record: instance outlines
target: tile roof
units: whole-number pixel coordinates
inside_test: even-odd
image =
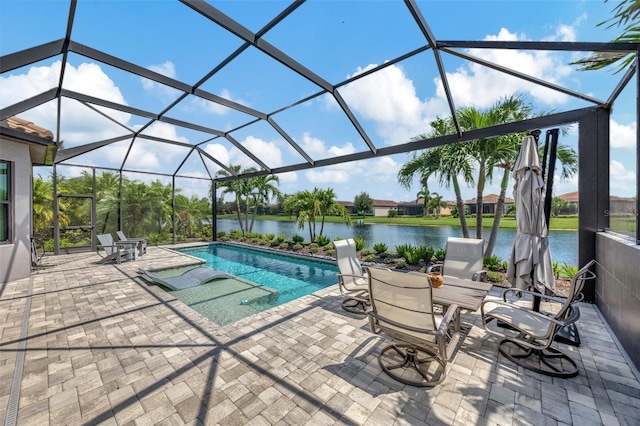
[[[579,202],[579,194],[576,190],[576,192],[572,192],[560,195],[556,198],[559,198],[565,201],[575,203]]]
[[[490,194],[486,195],[483,195],[483,203],[486,204],[496,204],[498,201],[499,196],[495,194]],[[511,198],[507,197],[505,197],[504,203],[507,204],[514,204],[515,200]],[[467,200],[466,199],[465,204],[471,204],[476,203],[476,198],[472,198],[474,199]]]
[[[53,134],[51,131],[44,128],[36,125],[33,123],[18,117],[13,116],[2,121],[2,126],[10,129],[17,130],[21,131],[28,134],[33,134],[42,138],[49,139],[53,140]]]

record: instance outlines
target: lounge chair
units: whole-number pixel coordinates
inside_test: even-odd
[[[449,237],[447,241],[446,254],[445,259],[443,264],[432,265],[427,269],[427,273],[432,272],[438,272],[443,275],[450,276],[462,279],[467,279],[475,281],[486,281],[486,272],[483,268],[484,252],[484,245],[482,239],[476,239]]]
[[[379,364],[386,373],[402,383],[417,386],[434,386],[442,382],[446,376],[446,362],[451,359],[460,338],[457,310],[458,306],[452,303],[441,316],[434,313],[432,297],[432,287],[428,276],[424,274],[419,275],[400,272],[379,268],[367,268],[371,306],[367,311],[371,331],[377,334],[381,332],[402,342],[386,346],[379,355]]]
[[[567,378],[576,376],[579,372],[576,363],[570,357],[559,350],[551,346],[557,333],[563,328],[576,322],[580,315],[576,303],[582,299],[582,290],[586,281],[595,279],[596,275],[590,269],[596,261],[590,261],[572,277],[569,295],[566,299],[515,288],[508,289],[503,292],[502,301],[488,300],[481,305],[482,323],[487,332],[502,338],[498,349],[506,358],[523,367],[535,372],[549,376]],[[510,294],[520,297],[528,295],[552,302],[560,303],[559,309],[556,313],[540,312],[518,303],[516,299],[507,299]],[[501,321],[504,325],[497,327],[491,326],[493,320]]]
[[[115,242],[111,234],[100,234],[96,236],[99,241],[98,249],[103,248],[107,255],[101,259],[98,263],[104,263],[115,260],[119,264],[123,260],[137,259],[138,252],[136,248],[137,244],[136,242],[123,242],[121,241]]]
[[[138,243],[138,251],[140,256],[146,253],[147,243],[147,238],[127,238],[123,231],[116,231],[117,235],[120,241],[129,242],[134,242]]]
[[[198,268],[191,269],[175,277],[168,277],[162,278],[152,272],[144,270],[142,272],[153,281],[173,290],[179,290],[197,286],[216,279],[227,278],[234,278],[232,275],[206,267],[196,267]]]
[[[366,276],[363,272],[362,267],[357,258],[357,253],[354,239],[334,240],[334,244],[336,251],[336,259],[339,270],[338,279],[339,288],[341,293],[346,298],[341,305],[346,311],[357,314],[365,314],[365,310],[369,306],[368,285],[368,281]]]

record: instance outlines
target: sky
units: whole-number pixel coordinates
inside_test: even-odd
[[[152,140],[127,138],[69,161],[69,163],[140,170],[203,177],[220,169],[218,165],[192,154],[191,146],[197,144],[223,164],[261,167],[227,140],[173,124],[183,120],[227,132],[269,168],[305,162],[303,156],[263,120],[237,129],[252,119],[248,115],[190,94],[167,114],[175,123],[153,122],[132,113],[88,105],[63,97],[60,136],[65,149],[116,137],[144,128],[143,135],[183,142],[188,146],[167,145]],[[78,1],[72,40],[193,86],[242,44],[239,39],[178,2],[162,1]],[[331,84],[356,76],[427,43],[401,1],[315,1],[306,2],[281,23],[266,33],[263,38]],[[318,92],[319,87],[251,46],[200,86],[204,91],[270,115],[312,159],[317,160],[368,150],[367,145],[348,120],[334,96],[325,94],[281,111],[285,107]],[[510,40],[603,42],[613,40],[620,30],[597,25],[611,15],[612,4],[601,1],[421,1],[417,2],[435,37],[441,40]],[[376,148],[400,144],[429,131],[429,122],[450,114],[432,51],[426,51],[337,89]],[[351,201],[362,192],[380,200],[413,201],[420,189],[417,182],[409,189],[399,187],[396,174],[411,154],[402,154],[280,174],[280,191],[287,194],[316,187],[333,188],[339,200]],[[509,77],[452,55],[441,55],[456,107],[488,108],[504,97],[520,93],[538,113],[564,111],[593,105],[576,98]],[[63,88],[147,111],[160,112],[174,102],[181,92],[73,52],[67,58]],[[605,101],[622,76],[612,69],[582,73],[569,63],[584,53],[464,50],[469,54]],[[0,1],[0,55],[5,55],[65,37],[69,1]],[[614,105],[611,126],[611,195],[635,196],[636,159],[635,78]],[[0,109],[57,87],[62,67],[62,56],[56,56],[0,75]],[[281,1],[211,1],[213,6],[256,33],[290,3]],[[18,115],[56,132],[56,104],[55,100]],[[185,194],[205,195],[208,181],[178,178],[176,182]],[[554,177],[554,195],[577,191],[577,177],[564,182]],[[567,127],[561,135],[560,143],[577,149],[577,128]],[[435,178],[429,181],[429,189],[453,201],[453,190],[440,186]],[[170,177],[128,172],[130,178],[146,181],[157,179],[170,184]],[[485,194],[499,193],[500,173],[485,188]],[[59,166],[58,172],[71,176],[79,174],[82,168]],[[476,197],[474,186],[462,186],[463,200]],[[47,175],[50,169],[37,169],[36,173]]]

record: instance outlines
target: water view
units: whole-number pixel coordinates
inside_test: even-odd
[[[377,224],[356,224],[349,226],[342,223],[325,223],[324,234],[331,239],[338,238],[358,237],[364,239],[366,247],[372,248],[374,244],[383,242],[393,251],[397,245],[406,244],[432,246],[437,249],[444,247],[448,237],[462,237],[461,229],[457,227],[445,226],[420,226]],[[552,261],[560,263],[565,262],[571,265],[578,265],[578,231],[550,231],[549,238]],[[286,222],[263,220],[256,220],[252,231],[263,234],[270,233],[277,235],[284,235],[289,238],[295,234],[303,235],[307,241],[309,238],[308,229],[299,230],[295,222]],[[501,257],[503,261],[508,260],[516,231],[511,229],[499,229],[494,250],[494,254]],[[231,219],[218,219],[217,224],[218,231],[228,231],[240,229],[237,220]],[[490,234],[490,229],[483,229],[483,237],[487,240]],[[470,228],[470,233],[475,236],[475,228]]]

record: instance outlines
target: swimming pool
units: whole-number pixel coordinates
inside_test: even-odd
[[[292,256],[222,243],[214,243],[209,245],[183,248],[176,250],[184,253],[205,260],[207,266],[234,275],[238,280],[223,279],[210,282],[199,286],[177,291],[169,291],[172,295],[219,325],[223,325],[307,295],[337,283],[338,268],[334,264],[305,258],[301,256]]]

